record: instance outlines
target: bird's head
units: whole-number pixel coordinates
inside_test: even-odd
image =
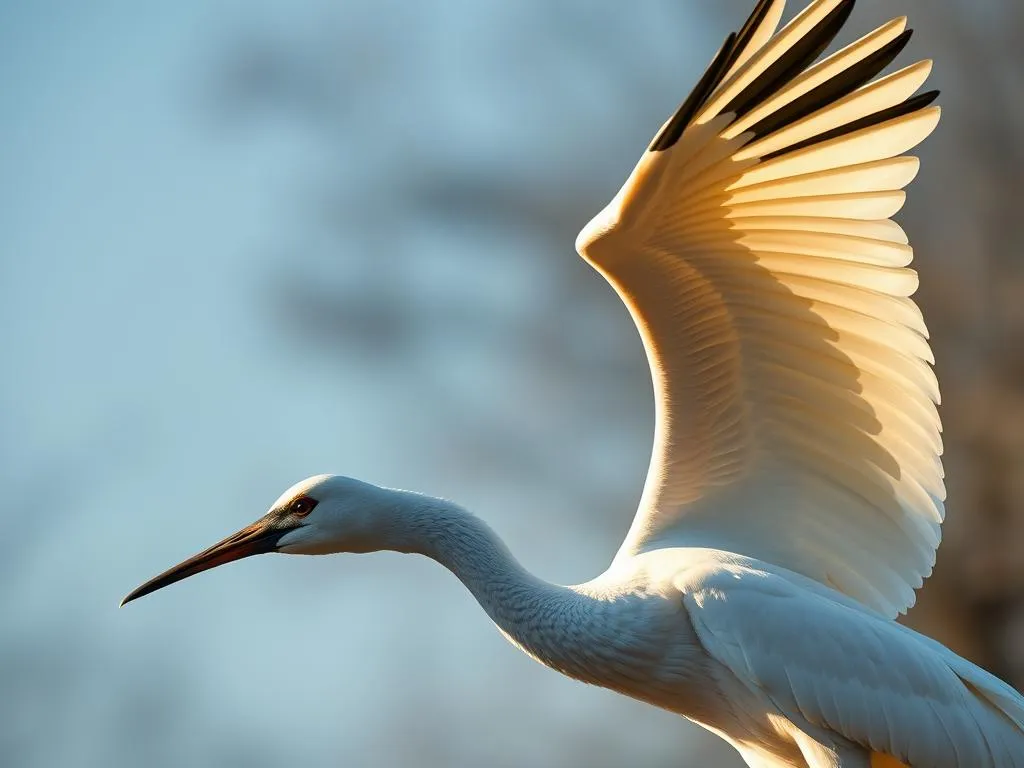
[[[274,552],[293,554],[326,554],[340,552],[367,552],[392,548],[398,499],[394,491],[342,476],[318,475],[296,484],[283,494],[263,517],[229,537],[149,580],[124,598],[121,605],[192,575],[229,562],[253,555]]]

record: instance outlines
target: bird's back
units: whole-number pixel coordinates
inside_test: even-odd
[[[742,556],[714,550],[661,549],[621,561],[596,580],[576,588],[609,605],[607,618],[630,628],[630,649],[657,648],[661,658],[656,662],[651,654],[643,678],[623,676],[613,667],[589,680],[693,719],[726,738],[746,754],[743,744],[758,744],[765,765],[801,765],[800,740],[807,738],[843,749],[894,756],[912,766],[1024,766],[1024,700],[1015,690],[936,642],[871,611],[849,597],[794,572]]]

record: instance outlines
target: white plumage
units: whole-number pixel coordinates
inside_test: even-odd
[[[907,235],[890,219],[901,207],[919,161],[903,155],[933,131],[940,117],[931,93],[915,96],[932,68],[926,60],[875,80],[910,37],[901,17],[815,64],[852,12],[853,0],[816,0],[778,32],[783,0],[761,0],[740,32],[730,35],[690,97],[663,127],[619,193],[581,232],[576,248],[616,289],[633,316],[647,351],[655,390],[656,428],[650,470],[636,517],[610,569],[592,582],[571,587],[550,585],[524,571],[486,524],[449,502],[333,476],[316,476],[292,488],[255,524],[141,586],[126,601],[223,562],[266,551],[311,554],[392,550],[428,555],[456,573],[512,642],[556,670],[680,713],[713,730],[735,746],[751,766],[972,768],[1024,766],[1024,700],[1017,692],[939,644],[893,622],[931,571],[945,511],[939,395],[924,319],[910,297],[918,286]]]

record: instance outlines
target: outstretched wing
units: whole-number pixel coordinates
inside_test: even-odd
[[[681,584],[684,606],[706,652],[729,669],[740,682],[768,700],[798,728],[806,724],[914,766],[941,768],[964,766],[1024,766],[1024,700],[1014,689],[938,644],[898,624],[866,612],[852,601],[847,606],[783,577],[735,563],[685,571]]]
[[[899,210],[918,167],[917,158],[900,156],[931,133],[940,117],[931,93],[913,96],[931,71],[927,60],[875,81],[910,38],[905,19],[896,19],[813,66],[852,11],[853,0],[817,0],[774,35],[783,0],[762,0],[739,34],[730,35],[693,93],[662,129],[616,198],[581,232],[576,248],[613,285],[631,312],[646,346],[656,393],[656,427],[652,461],[638,512],[619,556],[666,546],[700,546],[728,550],[781,565],[834,587],[889,617],[906,609],[935,561],[944,497],[937,385],[925,325],[910,295],[918,288],[906,235],[889,217]]]

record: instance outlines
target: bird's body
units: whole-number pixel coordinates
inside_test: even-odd
[[[308,554],[389,550],[427,555],[456,574],[506,636],[530,656],[567,675],[690,717],[729,741],[753,768],[1024,768],[1024,699],[1014,689],[935,642],[896,623],[933,565],[945,508],[937,389],[925,324],[910,296],[918,286],[907,236],[889,217],[899,210],[919,162],[902,155],[933,131],[939,116],[932,93],[913,96],[931,71],[927,60],[874,80],[907,43],[906,18],[894,20],[815,64],[853,10],[853,0],[815,0],[778,33],[783,0],[760,0],[748,22],[725,43],[689,98],[663,127],[619,193],[582,231],[576,247],[624,299],[645,343],[655,389],[656,427],[650,471],[634,522],[608,571],[592,581],[571,587],[551,585],[525,571],[486,524],[451,502],[335,476],[316,476],[289,489],[263,519],[139,587],[126,601],[223,562],[268,551]]]
[[[902,755],[912,767],[1024,766],[1024,702],[1010,687],[937,643],[874,612],[849,597],[800,574],[755,559],[713,549],[668,547],[619,559],[597,579],[571,587],[549,584],[524,569],[485,522],[451,502],[404,491],[371,487],[359,500],[370,517],[390,532],[374,546],[433,558],[459,578],[510,642],[541,663],[577,680],[604,687],[690,718],[729,740],[754,768],[867,766],[871,755]],[[349,495],[354,480],[326,476],[286,494]],[[281,552],[316,552],[301,540],[291,543],[284,537]],[[838,755],[844,762],[828,763],[829,755]],[[818,749],[822,762],[809,761]]]

